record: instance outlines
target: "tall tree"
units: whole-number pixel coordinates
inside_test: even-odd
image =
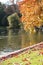
[[[4,8],[3,9],[3,5],[0,1],[0,25],[1,27],[2,23],[1,21],[5,15]]]

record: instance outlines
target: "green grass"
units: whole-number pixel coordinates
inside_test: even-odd
[[[31,51],[27,51],[20,54],[14,57],[6,59],[5,61],[0,62],[0,65],[43,65],[43,54],[40,53],[40,50],[34,50],[36,51],[29,50]],[[42,51],[43,51],[43,50],[42,49]]]

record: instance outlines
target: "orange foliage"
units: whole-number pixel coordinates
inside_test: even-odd
[[[41,3],[43,4],[43,0],[41,0],[41,2],[40,1],[36,0],[23,0],[23,1],[18,3],[19,5],[20,10],[22,14],[22,18],[21,19],[23,23],[24,27],[25,30],[30,28],[31,26],[31,28],[35,26],[39,26],[38,27],[43,23],[41,17],[40,19],[40,15],[43,14],[42,11],[41,7],[42,9]]]

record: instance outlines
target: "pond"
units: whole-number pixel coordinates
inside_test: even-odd
[[[8,30],[7,28],[0,28],[0,56],[1,54],[1,53],[6,52],[11,52],[24,48],[38,43],[43,41],[43,32],[39,32],[33,33],[23,31],[25,30],[20,30],[17,34],[17,31],[15,34],[14,30],[10,30],[12,29]]]

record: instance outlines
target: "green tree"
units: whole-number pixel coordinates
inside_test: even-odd
[[[7,18],[9,23],[9,27],[12,28],[16,29],[20,29],[20,19],[18,15],[16,14],[18,13],[14,13],[11,15],[7,17],[9,18]]]
[[[2,22],[1,21],[5,15],[4,8],[3,9],[3,5],[0,1],[0,26],[2,26]]]

